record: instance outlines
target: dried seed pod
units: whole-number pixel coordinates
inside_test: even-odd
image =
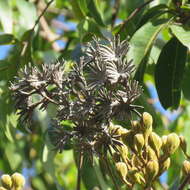
[[[144,138],[142,134],[136,134],[134,137],[134,144],[135,150],[139,153],[141,153],[143,147],[145,142]]]
[[[186,160],[183,162],[182,172],[183,170],[184,175],[186,175],[190,174],[190,162]]]
[[[184,136],[179,136],[180,142],[180,146],[182,150],[184,153],[185,155],[187,152],[187,144],[185,139]]]
[[[163,148],[164,153],[171,155],[172,154],[176,151],[180,144],[180,141],[178,135],[174,133],[168,134],[166,143]]]
[[[156,133],[152,132],[149,137],[149,144],[156,153],[158,157],[159,155],[160,149],[162,145],[162,140],[161,139]]]
[[[14,173],[11,177],[13,185],[15,188],[22,187],[24,186],[25,182],[25,180],[23,176],[19,173]]]
[[[169,166],[170,167],[171,160],[172,159],[168,158],[162,163],[160,163],[159,176],[164,172],[167,170],[168,170]]]
[[[127,165],[123,162],[120,162],[116,163],[116,169],[120,175],[122,179],[123,180],[124,180],[125,182],[126,178],[128,172]]]
[[[154,180],[154,179],[158,173],[159,171],[159,165],[157,161],[155,160],[151,160],[147,163],[146,167],[146,171],[145,175],[147,183],[148,183]]]
[[[1,176],[1,182],[3,187],[9,189],[11,189],[12,185],[12,181],[10,175],[5,174]]]

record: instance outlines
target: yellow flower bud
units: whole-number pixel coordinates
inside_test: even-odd
[[[142,117],[143,127],[147,129],[148,128],[152,127],[153,122],[153,118],[152,117],[149,113],[145,112],[142,114]]]
[[[134,144],[136,151],[140,153],[143,147],[145,142],[144,139],[143,135],[141,134],[136,134],[134,137]]]
[[[15,173],[11,176],[13,185],[15,188],[19,187],[23,187],[25,183],[25,180],[23,176],[19,173]]]
[[[183,165],[182,170],[185,175],[186,175],[190,174],[190,162],[186,160],[183,162]]]
[[[127,165],[123,162],[119,162],[117,163],[116,164],[116,169],[124,181],[126,180],[126,177],[128,172]]]
[[[159,175],[160,175],[164,172],[169,169],[171,161],[170,157],[169,159],[168,157],[164,162],[160,164],[160,166]]]
[[[180,141],[178,135],[174,133],[168,134],[166,143],[163,148],[164,153],[169,154],[169,155],[174,153],[176,151],[180,144]]]
[[[187,152],[187,144],[184,137],[183,136],[179,136],[180,142],[180,146],[182,150],[184,153],[185,155]]]
[[[123,146],[119,146],[118,150],[119,150],[121,157],[125,160],[126,157],[127,159],[128,155],[128,149],[126,145],[121,145]]]
[[[145,184],[145,179],[143,177],[142,173],[137,170],[138,169],[134,167],[130,169],[128,173],[128,176],[127,176],[132,183],[137,183],[143,185]]]
[[[1,176],[1,182],[3,187],[9,189],[12,187],[12,181],[10,176],[6,174],[5,174]]]
[[[6,188],[2,187],[0,187],[0,190],[8,190]]]
[[[158,159],[154,150],[149,146],[147,146],[147,156],[148,160],[158,160]]]
[[[159,155],[160,149],[162,145],[162,140],[161,139],[156,133],[152,132],[149,137],[149,144],[156,153],[158,157]]]
[[[149,182],[153,181],[156,176],[158,173],[159,169],[159,165],[157,161],[155,160],[151,160],[147,163],[146,168],[146,172],[145,177],[146,175],[146,181]]]

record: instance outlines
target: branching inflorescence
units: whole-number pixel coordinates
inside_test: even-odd
[[[122,181],[131,189],[136,182],[144,187],[151,187],[154,180],[167,170],[170,164],[170,155],[173,154],[180,144],[180,138],[175,133],[161,138],[152,131],[152,117],[146,112],[141,115],[139,111],[142,107],[135,104],[135,100],[141,96],[142,89],[138,82],[134,80],[132,75],[135,69],[132,60],[128,61],[126,55],[129,48],[128,42],[125,40],[121,42],[119,37],[115,37],[111,40],[101,40],[94,38],[92,42],[88,44],[85,52],[85,56],[81,58],[79,62],[75,63],[68,68],[68,64],[64,61],[60,61],[54,64],[43,64],[41,69],[29,65],[24,68],[11,86],[14,96],[16,108],[19,112],[21,122],[31,123],[32,117],[32,113],[37,106],[44,111],[50,103],[57,105],[57,115],[49,131],[49,137],[56,149],[61,151],[68,145],[72,146],[76,151],[80,152],[80,156],[87,155],[92,159],[94,155],[102,159],[107,163],[108,153],[114,162]],[[128,120],[131,126],[129,130],[121,126],[113,124],[116,121],[125,121]],[[65,121],[71,122],[69,128],[64,125]],[[137,121],[134,121],[132,115],[136,116]],[[184,141],[181,143],[184,147]]]

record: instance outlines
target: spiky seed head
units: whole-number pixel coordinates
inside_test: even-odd
[[[183,170],[184,175],[186,175],[190,174],[190,162],[186,160],[183,162],[182,172]]]
[[[12,187],[12,181],[10,175],[5,174],[1,176],[1,182],[3,187],[9,189]]]
[[[18,187],[23,187],[25,183],[25,178],[19,173],[14,173],[11,177],[13,185],[15,188]]]

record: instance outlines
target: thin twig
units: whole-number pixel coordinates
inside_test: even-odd
[[[113,28],[114,25],[119,11],[120,4],[120,0],[115,0],[115,3],[113,8],[114,10],[113,9],[112,19],[112,23],[111,24]]]
[[[108,160],[108,159],[104,157],[103,159],[105,163],[108,170],[109,174],[112,179],[113,182],[116,189],[116,190],[120,190],[120,189],[116,181],[115,180],[114,175],[113,177],[112,171],[109,165]]]
[[[130,20],[135,16],[147,5],[151,2],[155,0],[150,0],[146,2],[139,7],[134,10],[129,16],[128,18],[127,16],[127,19],[123,21],[122,25],[120,29],[116,34],[117,35],[122,31],[129,20]]]
[[[77,169],[78,169],[77,180],[77,185],[76,190],[80,190],[81,182],[81,171],[83,163],[83,154],[81,151],[79,154],[79,159]]]
[[[190,183],[190,174],[188,174],[182,183],[179,187],[178,190],[183,190],[184,188],[188,183],[189,181]]]
[[[45,13],[48,8],[54,0],[50,0],[46,5],[46,6],[39,16],[35,23],[33,27],[33,31],[39,22],[41,18]]]

